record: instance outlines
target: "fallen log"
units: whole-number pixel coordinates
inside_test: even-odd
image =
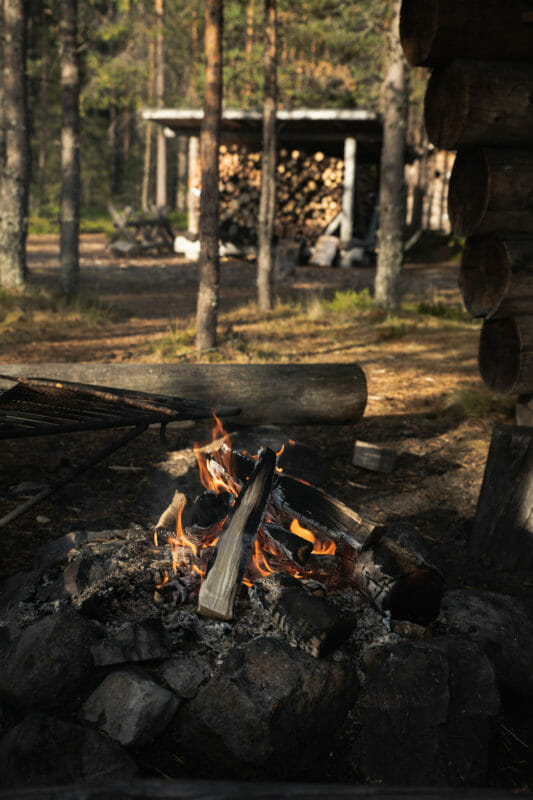
[[[533,429],[529,427],[495,425],[493,432],[470,540],[471,551],[476,558],[505,570],[524,573],[530,571],[533,563]]]
[[[487,386],[494,392],[505,395],[523,395],[533,393],[533,316],[518,316],[502,319],[492,319],[484,321],[480,335],[478,361],[480,374]]]
[[[249,480],[236,499],[207,569],[207,573],[200,589],[198,600],[198,612],[203,615],[228,620],[233,618],[235,601],[251,556],[252,549],[271,489],[276,463],[276,454],[268,448],[261,451]]]
[[[400,37],[405,56],[411,66],[434,66],[459,58],[511,61],[531,60],[532,13],[521,0],[403,0],[400,21]]]
[[[355,627],[356,615],[343,613],[325,599],[308,592],[302,582],[288,575],[276,574],[257,580],[251,588],[250,595],[253,602],[264,610],[272,619],[276,627],[287,636],[289,642],[316,658],[327,655],[348,639]]]
[[[474,61],[465,59],[456,61],[434,70],[427,85],[424,107],[425,125],[429,139],[440,149],[454,150],[477,146],[487,146],[528,147],[533,139],[533,105],[530,100],[533,93],[533,63],[526,63]]]
[[[533,150],[519,149],[482,148],[477,150],[458,153],[450,179],[448,201],[448,212],[453,231],[459,235],[481,234],[495,231],[520,232],[533,230],[533,196],[530,189],[533,184]]]
[[[466,240],[462,255],[459,279],[459,284],[466,309],[473,317],[502,318],[516,314],[521,315],[533,312],[533,235],[512,236],[496,233],[485,236],[472,236]]]
[[[366,378],[362,369],[356,364],[343,363],[275,364],[102,364],[41,363],[24,365],[2,365],[2,374],[25,377],[37,374],[44,378],[78,381],[192,399],[215,410],[221,406],[236,406],[242,410],[238,418],[241,423],[294,424],[349,424],[358,421],[364,413],[367,396]],[[4,380],[0,387],[8,388],[10,384]]]

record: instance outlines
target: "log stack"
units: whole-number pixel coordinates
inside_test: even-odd
[[[316,152],[311,154],[297,150],[289,151],[282,149],[279,154],[277,169],[277,185],[276,236],[280,238],[294,238],[310,246],[340,213],[342,208],[344,164],[342,159]],[[236,145],[230,147],[222,146],[220,150],[219,177],[221,238],[236,239],[246,244],[255,244],[259,204],[261,168],[261,153],[244,150]],[[362,232],[366,230],[373,206],[369,199],[376,190],[375,179],[370,169],[361,163],[358,167],[358,191],[360,207],[356,216]]]
[[[425,95],[425,123],[429,138],[438,148],[457,152],[449,186],[448,211],[453,232],[466,238],[459,281],[467,311],[484,319],[479,346],[479,370],[487,386],[497,393],[522,396],[533,394],[533,6],[524,0],[403,0],[400,29],[403,48],[409,64],[433,68]]]

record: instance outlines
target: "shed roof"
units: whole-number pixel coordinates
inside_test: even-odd
[[[382,137],[382,121],[380,115],[371,111],[356,109],[300,109],[296,110],[277,110],[278,134],[279,147],[312,151],[322,151],[328,154],[342,156],[345,138],[352,137],[358,141],[358,156],[374,159],[379,156]],[[223,113],[221,123],[221,143],[226,144],[240,144],[252,148],[260,149],[262,136],[262,112],[237,109],[225,109]],[[163,109],[145,109],[142,113],[143,118],[162,125],[179,135],[197,136],[200,132],[204,112],[199,109]]]

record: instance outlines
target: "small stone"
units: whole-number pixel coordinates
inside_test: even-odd
[[[49,517],[42,515],[38,515],[36,518],[36,522],[39,524],[44,525],[48,524],[52,521]]]
[[[87,781],[128,779],[136,776],[137,768],[131,758],[120,746],[92,730],[39,713],[31,713],[0,741],[0,787],[4,789],[28,786],[45,786],[60,785]]]
[[[193,655],[180,658],[174,658],[166,662],[162,665],[161,676],[167,684],[178,697],[185,699],[190,699],[195,697],[200,687],[210,676],[212,672],[211,666],[207,660],[198,656]]]
[[[83,705],[81,712],[81,718],[96,725],[113,739],[124,746],[135,746],[148,743],[162,733],[172,719],[178,708],[179,704],[175,696],[141,673],[131,670],[121,670],[107,676]]]
[[[162,623],[158,620],[151,619],[136,623],[125,623],[112,635],[99,642],[91,648],[94,659],[96,665],[100,666],[169,658],[171,654],[171,646],[168,634]]]

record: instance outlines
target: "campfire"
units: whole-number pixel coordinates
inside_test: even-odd
[[[178,451],[177,491],[153,530],[131,525],[118,530],[76,530],[50,542],[36,555],[34,569],[10,577],[0,596],[0,696],[6,712],[0,747],[0,786],[52,785],[90,779],[100,781],[158,775],[251,779],[362,780],[394,783],[481,783],[486,779],[490,736],[500,704],[496,679],[515,690],[533,693],[530,665],[533,629],[513,600],[485,592],[443,591],[443,577],[411,540],[399,535],[394,523],[382,528],[283,465],[297,463],[298,445],[288,439],[283,450],[267,446],[239,450],[217,421],[210,444]]]
[[[284,447],[277,453],[265,446],[255,455],[234,451],[220,422],[216,417],[211,448],[195,447],[200,479],[205,489],[191,505],[185,495],[177,492],[155,528],[155,548],[170,548],[172,563],[158,589],[161,595],[180,588],[180,596],[197,600],[198,614],[223,620],[233,620],[241,592],[247,592],[252,602],[262,607],[299,647],[316,656],[330,652],[351,634],[356,621],[353,615],[343,615],[326,599],[327,591],[355,587],[385,613],[427,624],[438,614],[442,590],[442,576],[422,560],[386,538],[384,530],[361,518],[358,514],[318,489],[285,473],[278,463]]]

